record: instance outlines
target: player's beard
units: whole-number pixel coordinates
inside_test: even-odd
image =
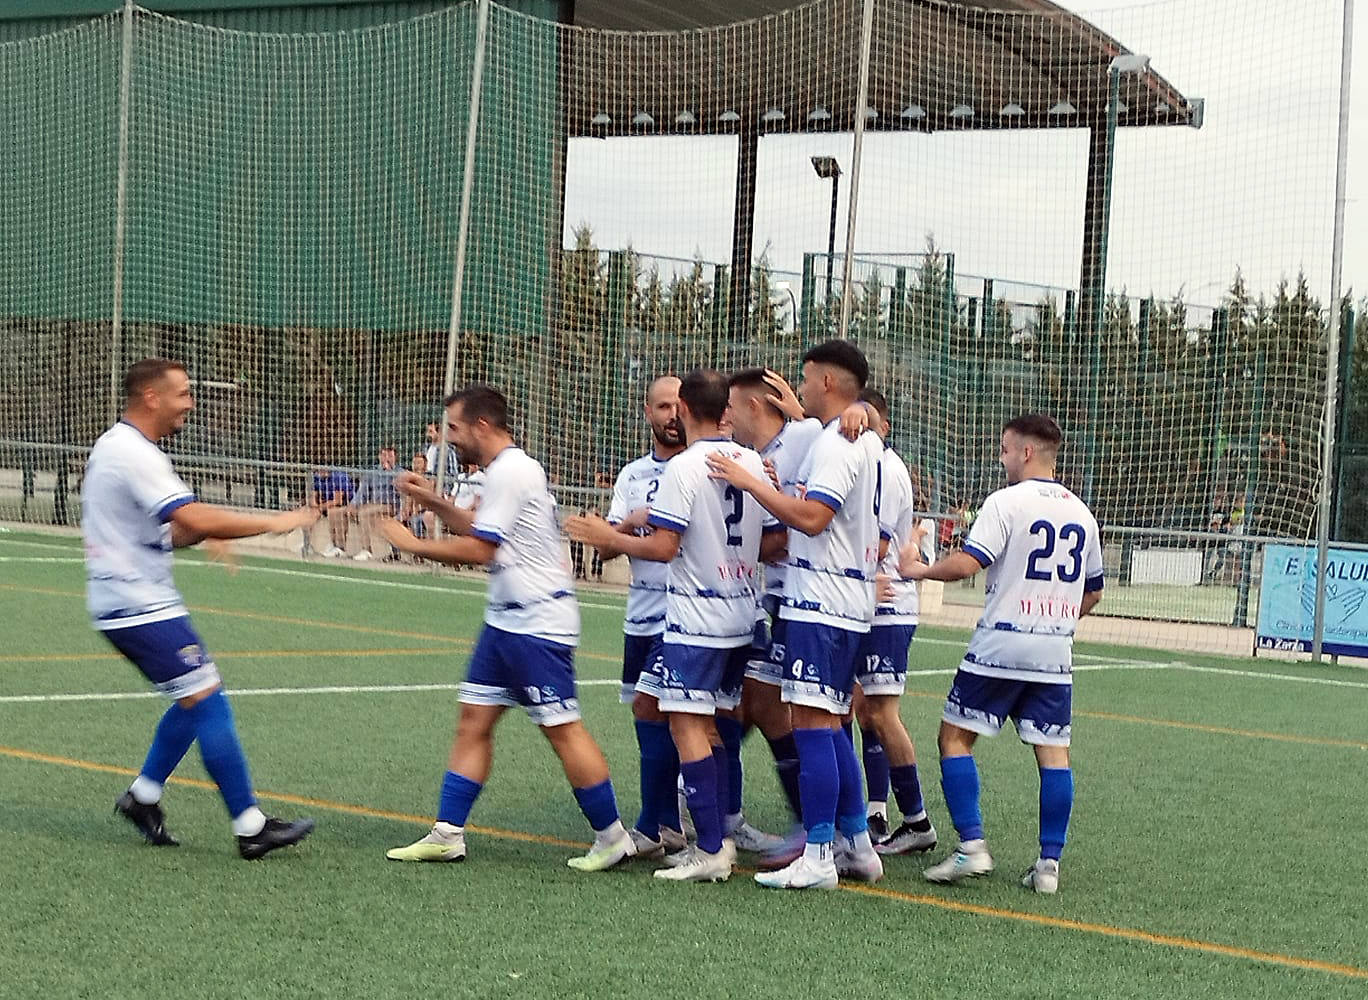
[[[656,441],[662,445],[671,447],[685,444],[685,436],[682,424],[676,420],[671,420],[662,428],[652,424],[652,432]]]

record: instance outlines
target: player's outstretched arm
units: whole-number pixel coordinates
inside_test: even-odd
[[[649,514],[649,508],[643,507],[629,513],[625,519],[613,525],[616,535],[612,538],[605,537],[602,544],[594,545],[601,559],[607,561],[629,553],[619,543],[622,538],[635,537],[638,530],[647,527],[647,518]]]
[[[707,461],[711,478],[725,481],[749,493],[769,512],[786,525],[810,536],[820,534],[828,525],[836,513],[834,509],[819,501],[789,496],[774,489],[769,481],[760,479],[747,470],[738,462],[719,452],[708,455]]]
[[[975,557],[962,551],[950,554],[933,564],[928,564],[921,560],[919,553],[912,552],[913,546],[909,545],[904,548],[900,555],[899,573],[905,579],[918,581],[923,580],[934,580],[944,582],[951,582],[967,579],[985,568]]]
[[[660,562],[670,562],[678,552],[680,541],[680,533],[657,527],[650,535],[640,536],[623,534],[601,517],[593,515],[583,515],[568,518],[565,523],[566,532],[572,540],[591,545],[598,549],[613,548],[629,557]]]
[[[469,565],[484,566],[493,563],[498,547],[492,542],[468,535],[438,539],[419,539],[404,525],[392,518],[376,515],[372,521],[372,529],[380,534],[397,550],[424,558],[454,566]]]
[[[321,511],[316,507],[308,506],[268,515],[244,513],[230,510],[201,502],[191,502],[175,509],[171,515],[173,546],[180,547],[196,544],[208,538],[223,539],[245,538],[265,534],[285,533],[297,528],[308,529],[318,520]]]
[[[447,498],[438,493],[427,478],[405,469],[396,476],[394,484],[397,492],[419,506],[434,513],[452,534],[469,535],[476,516],[475,510],[458,507]]]

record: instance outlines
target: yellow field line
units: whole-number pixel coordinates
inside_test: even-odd
[[[1100,924],[957,901],[939,896],[904,892],[872,886],[844,883],[838,887],[845,892],[973,915],[1202,953],[1330,974],[1355,979],[1368,980],[1368,969],[1355,966],[1104,924]],[[262,799],[356,816],[428,826],[432,818],[298,795],[257,791]],[[0,754],[14,759],[132,777],[138,773],[134,769],[15,748],[0,746]],[[468,831],[494,838],[574,849],[586,847],[585,843],[520,831],[470,825]],[[172,777],[170,783],[216,792],[214,784],[198,779]]]
[[[216,658],[225,660],[243,658],[280,658],[334,656],[371,656],[428,655],[435,653],[459,653],[468,651],[469,646],[456,646],[457,640],[448,640],[448,648],[403,648],[275,650],[230,650],[216,649],[212,651]],[[82,662],[87,661],[122,660],[121,654],[100,652],[85,654],[0,654],[0,663]]]

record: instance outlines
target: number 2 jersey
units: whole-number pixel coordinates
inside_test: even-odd
[[[959,669],[978,675],[1016,680],[1066,684],[1071,682],[1073,638],[1084,594],[1103,589],[1103,568],[1100,532],[1096,520],[1083,501],[1055,480],[1028,479],[991,494],[982,507],[964,543],[964,550],[987,568],[985,607]]]
[[[758,585],[757,572],[762,531],[779,530],[781,526],[750,494],[708,474],[707,457],[718,451],[740,463],[749,473],[767,481],[762,459],[756,452],[726,439],[700,439],[669,461],[650,509],[648,524],[680,533],[680,551],[668,565],[664,643],[727,649],[747,645],[752,638]]]
[[[631,574],[624,619],[624,635],[649,636],[660,634],[665,627],[667,564],[644,559],[629,558]],[[618,525],[637,509],[649,508],[655,497],[669,460],[658,458],[653,451],[625,465],[617,478],[607,519],[611,524]]]

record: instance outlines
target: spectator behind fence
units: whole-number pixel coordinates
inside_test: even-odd
[[[423,510],[411,497],[402,496],[400,501],[399,520],[412,531],[416,537],[425,538],[430,534],[427,521],[423,518]],[[434,484],[432,478],[428,473],[429,468],[424,451],[412,455],[410,469],[415,474],[423,477],[430,487]]]
[[[311,505],[323,511],[327,521],[330,544],[321,554],[328,557],[341,556],[345,550],[348,524],[347,506],[353,494],[353,485],[349,476],[342,470],[319,466],[313,474],[310,501]]]
[[[353,558],[359,561],[369,560],[377,556],[371,534],[371,515],[377,514],[390,517],[398,517],[401,500],[394,484],[396,472],[397,453],[393,444],[385,444],[379,449],[376,467],[364,473],[347,509],[351,520],[356,522],[361,538],[362,547]],[[389,558],[392,552],[385,543],[385,558]]]

